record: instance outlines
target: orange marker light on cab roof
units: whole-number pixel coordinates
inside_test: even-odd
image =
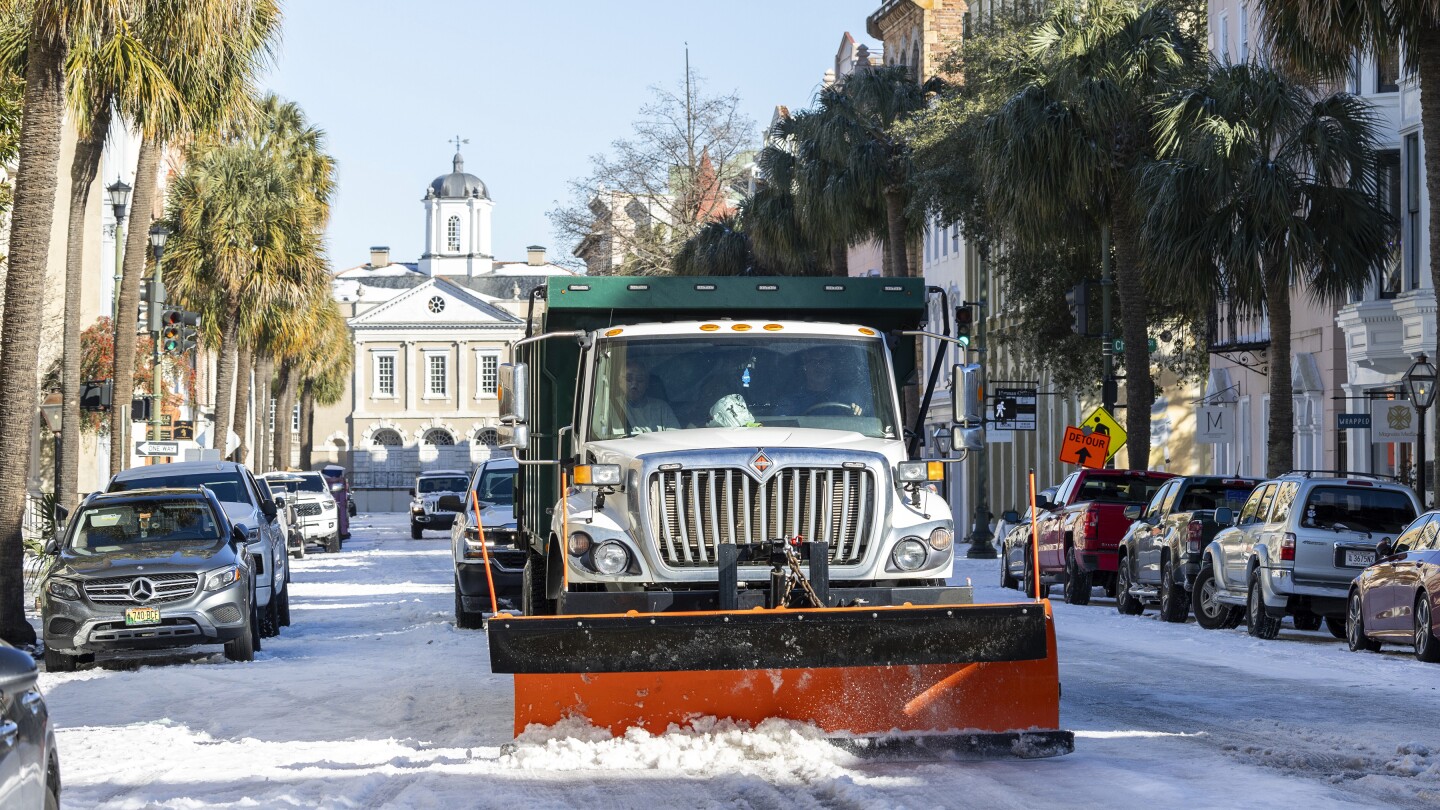
[[[862,327],[858,329],[860,333],[867,336],[873,336],[877,334],[874,330],[867,328]]]
[[[699,327],[701,331],[710,332],[717,331],[719,328],[719,326],[715,324],[706,323],[708,324],[703,324]]]
[[[733,331],[741,332],[748,331],[752,329],[752,325],[745,323],[736,323],[731,326]]]
[[[781,324],[771,323],[763,326],[763,329],[767,331],[779,331],[784,328]]]
[[[613,328],[604,333],[606,337],[613,337],[621,334],[623,330],[619,328]]]

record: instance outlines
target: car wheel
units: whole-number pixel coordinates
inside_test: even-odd
[[[1161,563],[1160,594],[1160,605],[1159,609],[1162,620],[1172,623],[1184,623],[1188,617],[1190,606],[1188,596],[1183,586],[1175,581],[1172,568],[1167,560]]]
[[[1413,613],[1415,622],[1414,633],[1415,654],[1417,659],[1423,662],[1432,663],[1440,662],[1440,641],[1436,638],[1429,595],[1422,591],[1417,596],[1415,608]]]
[[[1319,629],[1323,621],[1322,617],[1313,613],[1305,612],[1296,614],[1291,618],[1297,630],[1308,631],[1315,631]]]
[[[306,544],[304,538],[302,537],[296,549],[291,552],[291,557],[294,559],[304,559],[306,555]]]
[[[1342,640],[1347,639],[1346,622],[1343,617],[1331,616],[1326,616],[1324,619],[1324,624],[1326,628],[1334,638]]]
[[[44,810],[60,810],[60,789],[58,763],[51,761],[50,772],[47,777],[44,800]]]
[[[1036,598],[1038,593],[1038,598],[1049,598],[1050,586],[1042,581],[1037,589],[1033,558],[1028,551],[1022,569],[1023,576],[1021,586],[1026,596],[1030,598]]]
[[[1364,627],[1363,602],[1359,590],[1352,590],[1347,604],[1346,625],[1346,638],[1350,650],[1355,652],[1364,651],[1378,651],[1381,645],[1367,635]]]
[[[1067,578],[1064,587],[1064,601],[1069,604],[1082,605],[1088,605],[1091,597],[1092,584],[1091,572],[1082,569],[1076,560],[1073,547],[1066,549]]]
[[[47,672],[72,672],[76,670],[78,662],[78,656],[71,655],[48,649],[44,651],[44,660]]]
[[[1248,633],[1253,637],[1269,640],[1277,637],[1282,623],[1281,619],[1269,615],[1266,610],[1259,571],[1257,568],[1250,574],[1246,617]]]
[[[342,547],[338,533],[327,538],[324,543],[326,551],[329,553],[338,553]]]
[[[418,524],[411,522],[410,529],[412,539],[419,540],[423,538],[423,528]]]
[[[259,645],[256,637],[254,615],[253,610],[251,618],[240,636],[224,644],[224,654],[227,660],[245,662],[253,661],[255,652]]]
[[[279,627],[287,627],[291,625],[289,598],[289,590],[287,585],[281,595],[277,612],[278,624]]]
[[[249,630],[252,641],[253,650],[258,651],[263,648],[262,638],[263,634],[262,616],[260,609],[256,603],[256,595],[252,593],[252,609],[250,626]]]
[[[1198,625],[1207,630],[1234,628],[1238,623],[1238,608],[1221,602],[1217,598],[1218,587],[1215,580],[1213,568],[1205,564],[1198,573],[1192,595],[1192,606]]]
[[[469,630],[482,629],[484,625],[482,613],[472,612],[465,609],[462,595],[457,582],[455,589],[455,610],[456,628]]]
[[[554,615],[556,611],[556,601],[546,598],[546,574],[543,558],[532,550],[528,555],[522,579],[522,610],[525,615]]]
[[[1115,593],[1117,611],[1123,615],[1139,615],[1143,613],[1144,607],[1143,602],[1129,592],[1132,586],[1130,577],[1128,560],[1121,556],[1116,575],[1117,579]]]
[[[1002,588],[1013,589],[1018,589],[1020,585],[1019,581],[1011,573],[1008,552],[1002,552],[1000,559],[1000,584]]]

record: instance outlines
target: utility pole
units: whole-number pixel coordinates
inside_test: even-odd
[[[969,547],[967,558],[992,559],[997,558],[997,552],[992,543],[992,534],[989,527],[990,520],[988,482],[988,441],[975,451],[977,492]],[[978,294],[975,304],[978,308],[974,350],[981,368],[981,379],[985,381],[988,390],[987,340],[988,300],[988,248],[981,246],[978,250]]]
[[[1102,350],[1103,366],[1102,389],[1102,405],[1108,413],[1114,414],[1118,390],[1118,386],[1114,368],[1114,349],[1112,319],[1113,275],[1111,257],[1111,233],[1109,224],[1104,222],[1101,226],[1102,278]],[[1115,460],[1111,459],[1105,466],[1113,468]]]

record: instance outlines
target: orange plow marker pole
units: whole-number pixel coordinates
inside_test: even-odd
[[[562,521],[562,536],[559,540],[561,554],[563,583],[564,587],[568,592],[568,539],[569,535],[568,526],[568,474],[562,467],[561,474]]]
[[[489,555],[478,505],[478,498],[473,488],[471,491],[472,505],[474,513],[477,533],[482,549],[482,555],[484,559],[487,582],[490,598],[492,613],[498,613],[498,607]]]
[[[1035,589],[1034,596],[1036,600],[1041,600],[1042,578],[1039,562],[1038,545],[1038,526],[1036,512],[1036,473],[1032,467],[1029,471],[1028,480],[1030,508],[1030,518],[1032,538],[1032,567]]]

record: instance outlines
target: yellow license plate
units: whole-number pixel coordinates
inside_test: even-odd
[[[145,607],[127,608],[125,616],[125,624],[129,626],[159,624],[161,620],[161,616],[159,610],[155,608]]]

